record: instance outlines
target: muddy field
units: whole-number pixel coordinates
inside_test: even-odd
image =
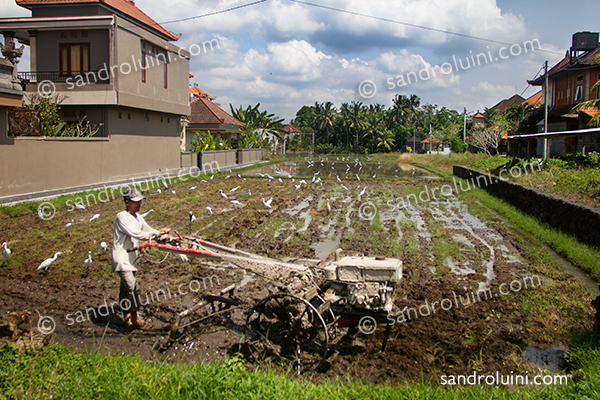
[[[0,312],[30,310],[35,324],[42,317],[51,317],[55,324],[54,340],[79,350],[97,350],[103,353],[136,353],[151,359],[196,361],[218,359],[241,352],[249,365],[278,368],[318,380],[327,377],[343,377],[381,383],[428,379],[438,380],[440,375],[481,372],[515,373],[537,368],[522,356],[526,348],[535,357],[543,353],[535,349],[563,348],[574,330],[592,325],[591,294],[571,275],[546,262],[545,250],[512,227],[465,191],[452,190],[450,183],[413,173],[410,166],[383,165],[388,173],[372,179],[382,164],[365,162],[364,174],[354,162],[315,162],[302,166],[302,178],[292,164],[283,164],[260,171],[260,175],[221,173],[211,179],[171,182],[167,188],[148,187],[141,212],[154,209],[145,219],[155,228],[170,227],[186,234],[279,260],[313,259],[332,260],[335,248],[343,249],[342,255],[383,256],[403,260],[404,271],[390,318],[394,323],[385,353],[378,352],[385,329],[379,326],[374,334],[358,334],[360,346],[338,349],[338,354],[316,372],[284,360],[253,357],[244,342],[245,306],[204,320],[178,332],[174,341],[168,341],[168,331],[124,330],[118,307],[109,313],[110,305],[118,299],[118,276],[110,272],[110,247],[115,214],[124,207],[121,200],[98,201],[82,195],[86,210],[72,209],[63,201],[55,201],[56,215],[44,221],[34,212],[24,211],[15,215],[0,214],[0,241],[6,240],[14,255],[0,269]],[[160,265],[141,258],[138,276],[142,296],[148,303],[140,314],[157,327],[171,323],[176,314],[194,305],[203,294],[216,293],[229,285],[237,285],[232,297],[250,306],[270,293],[272,283],[227,264],[193,258],[187,263],[171,253]],[[37,266],[57,251],[63,252],[45,273],[36,271]],[[554,294],[569,292],[568,301],[553,305]],[[88,268],[83,263],[90,249],[94,263]],[[188,212],[193,211],[197,221],[191,225]],[[556,369],[560,362],[538,368]],[[101,250],[101,241],[109,243],[108,251]],[[263,204],[272,197],[271,209]],[[96,220],[88,221],[95,213],[101,214]],[[73,219],[71,229],[64,226]],[[52,326],[47,318],[44,327]]]

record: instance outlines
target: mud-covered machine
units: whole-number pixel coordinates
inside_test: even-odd
[[[311,354],[324,361],[331,354],[330,350],[345,341],[352,340],[356,332],[373,333],[378,325],[387,325],[381,350],[385,350],[391,326],[387,317],[391,311],[396,288],[402,278],[402,260],[380,257],[340,257],[341,249],[336,250],[334,261],[324,262],[317,260],[300,259],[293,262],[283,262],[212,243],[201,239],[183,236],[176,232],[170,236],[165,235],[152,239],[136,248],[142,251],[156,250],[219,261],[229,262],[242,269],[267,278],[275,286],[268,295],[250,306],[246,314],[246,336],[249,346],[258,351],[273,352],[281,356],[295,358],[303,354]],[[224,296],[227,292],[231,295],[236,286],[230,286],[216,295],[207,296],[193,307],[177,315],[171,327],[172,337],[179,328],[187,326],[181,323],[183,319],[191,315],[202,307],[219,302],[223,308],[242,305],[238,301]],[[212,313],[223,311],[213,306]],[[348,331],[342,336],[341,329],[346,327]]]

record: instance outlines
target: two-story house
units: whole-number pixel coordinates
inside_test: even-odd
[[[134,0],[15,0],[18,5],[31,10],[33,16],[24,18],[0,18],[0,33],[6,38],[30,47],[30,68],[19,64],[19,76],[27,84],[25,94],[58,95],[61,99],[60,118],[68,123],[84,119],[101,129],[91,138],[79,139],[10,137],[0,131],[0,158],[2,165],[0,173],[0,196],[85,186],[156,174],[180,167],[180,153],[181,117],[190,114],[188,94],[189,53],[173,44],[178,38],[135,6]]]
[[[549,112],[547,124],[549,132],[555,132],[574,131],[588,128],[587,123],[599,110],[587,109],[576,112],[571,112],[574,106],[582,102],[600,98],[600,90],[591,90],[592,86],[600,79],[600,64],[595,60],[600,54],[599,32],[578,32],[573,35],[571,47],[562,60],[548,70],[547,75],[548,84],[547,95]],[[600,136],[593,134],[580,135],[574,134],[559,134],[550,139],[549,152],[561,155],[569,152],[582,151],[600,151]],[[528,81],[531,85],[545,87],[546,73],[536,79]],[[538,140],[537,154],[543,154],[543,140]]]

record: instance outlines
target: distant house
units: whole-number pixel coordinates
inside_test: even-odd
[[[436,150],[443,145],[443,144],[442,140],[438,139],[431,135],[421,141],[422,147],[423,148],[428,152]]]
[[[519,154],[537,155],[541,156],[544,152],[543,143],[545,138],[549,139],[548,154],[564,155],[569,152],[580,151],[600,151],[600,135],[586,125],[599,111],[595,109],[585,109],[578,112],[571,112],[574,106],[582,102],[594,99],[600,99],[600,90],[591,90],[592,86],[600,79],[600,64],[594,63],[594,58],[600,54],[599,34],[595,32],[578,32],[572,36],[572,46],[563,59],[549,69],[547,74],[548,82],[548,134],[543,133],[544,120],[539,123],[542,132],[534,135],[524,135],[514,138],[515,142],[514,153]],[[538,78],[528,81],[532,86],[541,86],[543,94],[546,78],[546,73]],[[578,134],[577,130],[586,130]]]
[[[172,44],[179,37],[161,26],[128,0],[16,0],[17,5],[31,10],[33,16],[24,18],[0,18],[0,30],[6,43],[15,40],[30,47],[30,69],[19,71],[18,76],[26,85],[26,94],[54,93],[64,98],[60,110],[60,118],[68,124],[83,120],[100,128],[94,137],[73,139],[45,138],[40,143],[1,133],[4,144],[0,145],[0,196],[86,186],[161,173],[180,168],[180,119],[190,111],[188,100],[189,52]]]
[[[197,132],[205,132],[209,131],[215,138],[221,138],[231,145],[231,137],[235,138],[244,124],[232,116],[212,101],[215,97],[209,95],[194,85],[190,90],[190,95],[195,97],[190,104],[191,112],[185,132],[185,141],[186,151],[192,151],[191,143],[194,139]]]
[[[413,154],[418,154],[420,153],[423,147],[421,143],[421,139],[413,135],[412,137],[408,138],[406,142],[406,146],[411,148]]]
[[[501,114],[509,107],[523,103],[526,100],[521,96],[516,94],[509,98],[510,99],[505,99],[501,101],[492,107],[491,108],[495,110],[499,113]]]
[[[542,103],[542,99],[543,91],[541,90],[535,94],[526,99],[523,103],[524,104],[528,104],[532,106],[537,107],[541,105]]]
[[[481,114],[478,110],[477,112],[472,118],[472,128],[477,129],[481,129],[485,127],[485,115]]]

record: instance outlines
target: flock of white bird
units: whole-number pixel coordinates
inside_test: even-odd
[[[56,261],[61,252],[56,252],[53,257],[46,259],[38,266],[37,270],[47,270],[52,263]],[[313,184],[323,186],[322,180],[320,176],[321,171],[319,170],[313,174],[311,182]],[[6,260],[10,257],[12,252],[8,247],[7,242],[3,242],[3,259]],[[268,199],[261,198],[263,205],[268,209],[272,209],[273,196]],[[89,268],[93,262],[91,249],[87,257],[84,261],[84,267]],[[301,179],[294,185],[295,190],[299,190],[303,184],[308,186],[306,179]],[[193,211],[189,211],[189,218],[190,224],[196,223],[197,219]],[[343,184],[341,178],[336,174],[336,178],[343,190],[348,191],[348,187]],[[262,177],[266,177],[270,182],[275,180],[276,178],[268,174],[258,173]],[[108,245],[104,241],[99,244],[103,252],[108,251]],[[231,204],[242,206],[242,202],[236,199],[229,200]],[[326,207],[329,213],[332,209],[330,199],[326,199]],[[86,210],[85,205],[78,203],[74,203],[75,207],[81,210]],[[88,220],[91,222],[99,218],[102,214],[96,213]],[[67,229],[71,228],[76,221],[72,218],[71,221],[64,226]],[[224,199],[228,200],[228,195],[220,188],[219,193]],[[367,187],[365,186],[358,195],[359,200],[366,192]],[[144,219],[155,210],[151,209],[141,215]],[[359,173],[362,168],[360,161],[356,158],[354,167],[359,166]],[[184,255],[180,253],[179,258],[186,263],[189,259]],[[229,190],[230,195],[238,190],[241,186],[237,186]],[[316,161],[308,160],[308,167],[313,168]],[[296,180],[288,172],[286,177],[290,179],[293,184]],[[162,182],[165,190],[170,189],[164,179]],[[211,207],[205,206],[208,212],[211,216],[213,212]],[[350,165],[346,163],[346,176],[350,169]],[[195,190],[198,186],[190,186],[189,191]],[[342,157],[341,161],[350,161],[349,157],[346,158]],[[209,182],[205,179],[201,179],[200,183],[204,183]],[[324,166],[324,161],[322,158],[319,165]],[[284,183],[280,176],[276,181]],[[252,193],[248,188],[248,197],[251,197]],[[358,174],[356,174],[357,181],[361,180]],[[172,195],[176,194],[176,190],[171,190]],[[210,176],[209,180],[213,180],[214,174]],[[162,193],[160,187],[156,193]],[[225,180],[232,176],[227,174]],[[237,178],[241,178],[241,174],[237,174]],[[334,163],[331,168],[335,170]],[[372,178],[376,178],[376,173]]]

